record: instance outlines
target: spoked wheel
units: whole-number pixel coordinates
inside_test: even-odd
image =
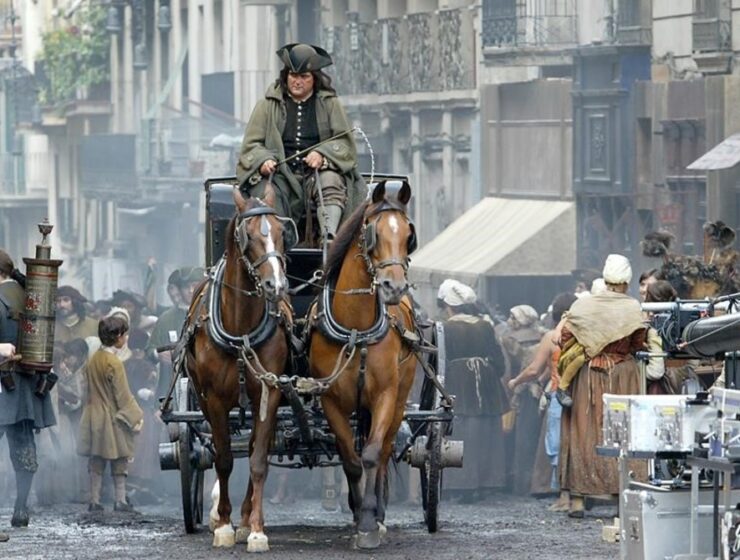
[[[181,479],[181,491],[184,523],[186,532],[190,534],[194,533],[203,522],[203,499],[204,471],[198,468],[197,459],[193,450],[195,434],[187,423],[185,429],[181,429],[179,444],[179,454],[180,462],[179,467]]]
[[[442,437],[442,429],[439,422],[430,422],[428,426],[428,434],[427,445],[428,455],[423,468],[420,470],[421,480],[422,500],[425,522],[430,533],[435,533],[438,528],[438,510],[441,493],[442,479],[441,451]]]
[[[185,529],[188,534],[194,533],[203,522],[203,500],[204,471],[199,468],[198,454],[194,451],[197,443],[196,435],[190,424],[183,422],[179,424],[178,454],[179,458],[179,467],[181,482],[181,496]],[[177,407],[179,411],[193,411],[198,410],[197,399],[191,387],[187,378],[183,378],[178,381],[177,394]]]

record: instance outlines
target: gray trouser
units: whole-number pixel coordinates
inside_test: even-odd
[[[0,426],[0,440],[3,435],[7,434],[11,461],[16,472],[24,471],[31,473],[35,473],[38,468],[33,422],[29,420],[25,420],[14,424]]]
[[[347,189],[344,178],[337,172],[329,170],[319,171],[319,181],[325,206],[337,206],[344,209],[347,197]],[[318,208],[320,201],[318,191],[314,182],[314,175],[310,173],[304,183],[311,200]]]
[[[344,210],[347,197],[347,189],[344,177],[335,171],[329,170],[319,171],[319,183],[321,184],[324,204],[338,206]],[[296,178],[301,182],[310,201],[318,208],[319,204],[318,190],[314,186],[314,174],[310,172],[305,174],[295,173]],[[245,185],[241,188],[250,196],[261,198],[264,196],[265,189],[268,182],[267,178],[264,178],[254,185]],[[275,187],[276,197],[276,209],[281,216],[290,216],[290,200],[283,200],[284,196],[280,190]]]

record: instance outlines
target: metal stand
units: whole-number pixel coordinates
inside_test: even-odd
[[[629,472],[627,455],[624,449],[620,449],[618,458],[619,480],[619,485],[618,514],[620,526],[620,558],[627,559],[627,523],[625,511],[626,511],[626,496],[625,491],[628,486]]]

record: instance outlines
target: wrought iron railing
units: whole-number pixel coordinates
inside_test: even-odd
[[[22,153],[2,153],[0,156],[0,193],[4,196],[18,196],[26,193],[25,172],[25,165],[24,158]]]
[[[415,92],[471,89],[475,87],[475,35],[472,12],[467,8],[425,13],[410,14],[405,17],[382,19],[367,23],[360,22],[351,13],[349,25],[342,27],[324,28],[322,35],[322,45],[333,55],[334,67],[328,70],[333,73],[334,86],[340,94],[395,94]]]
[[[694,15],[692,25],[693,51],[701,52],[731,51],[731,11],[727,0],[694,0]]]
[[[193,113],[197,110],[199,116],[195,117],[186,112],[163,106],[158,117],[142,121],[140,131],[137,137],[137,170],[139,174],[152,177],[202,177],[205,171],[206,161],[212,160],[216,152],[224,152],[227,159],[238,151],[243,136],[245,123],[213,108],[185,98]]]
[[[47,191],[49,184],[49,156],[47,152],[25,151],[22,147],[22,143],[18,139],[19,145],[17,151],[0,153],[0,196],[36,196]]]
[[[577,44],[577,12],[575,0],[483,0],[482,25],[482,41],[484,47],[561,47]]]
[[[647,11],[643,10],[643,3],[647,0],[618,0],[616,5],[617,9],[616,18],[616,38],[619,43],[624,44],[651,44],[652,40],[652,36],[651,23],[646,15]]]

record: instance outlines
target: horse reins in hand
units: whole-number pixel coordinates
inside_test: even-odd
[[[353,127],[351,128],[336,134],[333,136],[317,143],[277,162],[276,166],[282,165],[302,156],[302,155],[307,154],[319,147],[327,143],[337,139],[343,136],[353,132],[359,129],[358,127]]]

